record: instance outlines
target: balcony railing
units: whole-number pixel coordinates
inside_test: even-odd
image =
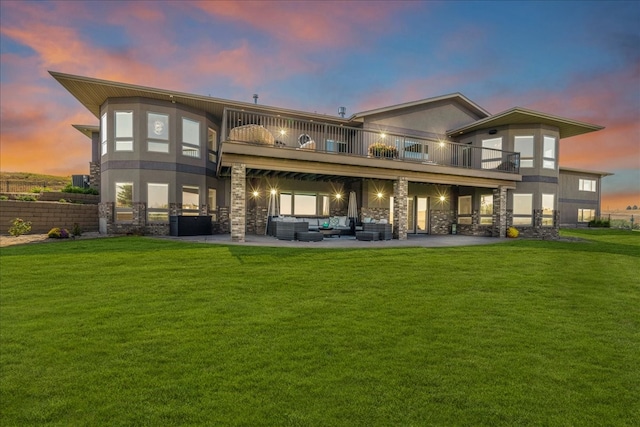
[[[391,159],[407,162],[501,172],[519,174],[519,153],[479,147],[442,140],[429,139],[331,124],[231,109],[226,109],[223,116],[221,142],[241,142],[283,149],[292,149],[357,157]]]

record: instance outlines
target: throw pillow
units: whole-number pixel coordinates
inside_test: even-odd
[[[337,217],[330,217],[329,221],[330,227],[334,227],[333,228],[337,227],[339,222],[339,218]]]

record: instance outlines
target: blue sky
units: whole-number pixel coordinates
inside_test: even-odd
[[[603,181],[603,208],[623,208],[640,202],[640,6],[638,2],[607,1],[597,2],[493,2],[479,1],[417,2],[352,1],[298,2],[169,2],[12,2],[0,2],[1,170],[66,174],[87,172],[90,153],[88,140],[69,126],[73,123],[97,124],[97,120],[47,74],[49,70],[252,102],[252,93],[260,93],[260,103],[336,115],[338,106],[347,106],[347,115],[369,109],[456,92],[460,92],[494,114],[516,105],[605,126],[606,130],[561,141],[560,165],[616,173]]]

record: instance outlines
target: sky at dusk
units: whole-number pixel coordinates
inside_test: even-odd
[[[0,170],[55,174],[87,174],[91,157],[90,140],[70,125],[99,123],[90,113],[48,74],[48,70],[253,103],[252,95],[258,92],[260,104],[334,115],[340,105],[347,107],[347,116],[365,110],[459,92],[494,114],[517,106],[604,126],[602,131],[560,140],[560,166],[615,173],[603,180],[602,209],[620,209],[640,203],[640,2],[607,1],[591,2],[387,1],[265,1],[155,2],[151,1],[0,2]]]

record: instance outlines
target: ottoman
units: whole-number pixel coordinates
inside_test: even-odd
[[[323,234],[319,232],[308,231],[306,232],[298,232],[297,235],[297,240],[307,242],[323,241]]]
[[[360,241],[375,241],[379,240],[380,234],[379,232],[363,231],[358,231],[360,232],[356,232],[356,239]]]

